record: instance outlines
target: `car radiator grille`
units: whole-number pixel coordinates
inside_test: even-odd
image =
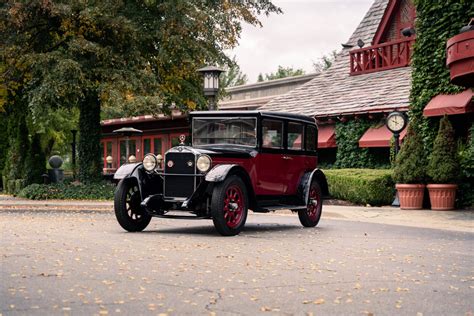
[[[195,174],[195,158],[194,154],[188,153],[168,153],[165,157],[165,167],[164,196],[167,197],[178,197],[187,198],[195,191],[195,176],[191,176]],[[169,160],[173,161],[173,166],[169,168],[168,164]],[[191,167],[187,164],[191,162]],[[177,175],[167,175],[169,174],[179,174]]]

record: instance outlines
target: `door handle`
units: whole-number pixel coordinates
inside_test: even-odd
[[[285,160],[291,160],[294,158],[287,156],[283,156],[282,158]]]

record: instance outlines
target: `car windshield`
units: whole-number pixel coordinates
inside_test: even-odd
[[[256,118],[194,118],[192,126],[192,138],[194,146],[216,144],[226,144],[241,145],[255,147],[256,145]]]

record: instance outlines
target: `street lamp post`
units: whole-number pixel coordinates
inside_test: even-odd
[[[216,101],[219,88],[219,76],[224,70],[214,66],[206,66],[206,67],[196,70],[203,74],[203,90],[204,94],[209,100],[209,110],[216,110]]]

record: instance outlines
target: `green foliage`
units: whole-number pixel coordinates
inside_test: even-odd
[[[115,186],[110,183],[106,182],[101,182],[99,183],[84,184],[72,183],[63,183],[44,185],[46,184],[31,184],[19,192],[19,197],[35,200],[62,199],[85,200],[89,199],[98,200],[113,200]]]
[[[330,68],[332,65],[337,55],[337,52],[338,51],[334,50],[329,53],[330,54],[324,55],[319,59],[318,60],[313,62],[313,66],[314,70],[318,73],[326,70]]]
[[[333,197],[359,204],[382,205],[387,205],[391,204],[395,193],[394,184],[391,175],[391,170],[363,169],[332,169],[324,171],[328,182],[330,192]]]
[[[474,15],[474,2],[470,0],[447,0],[443,1],[437,0],[414,0],[417,12],[416,25],[417,36],[411,63],[413,69],[412,76],[412,85],[410,95],[410,117],[419,120],[420,135],[426,150],[430,153],[436,133],[436,120],[422,117],[423,109],[433,97],[439,94],[450,94],[460,92],[462,88],[450,84],[449,71],[446,66],[446,40],[459,33],[460,28],[468,23]]]
[[[222,73],[220,77],[220,85],[219,85],[221,89],[224,89],[228,87],[236,86],[246,84],[248,80],[247,76],[241,72],[240,66],[238,64],[236,60],[236,57],[234,56],[226,72]]]
[[[358,141],[365,132],[371,125],[369,121],[362,119],[358,120],[352,120],[345,122],[336,122],[336,138],[337,148],[336,161],[334,165],[335,168],[365,168],[370,167],[374,164],[372,163],[368,148],[360,148]]]
[[[393,177],[396,183],[409,184],[415,184],[424,183],[426,176],[426,160],[421,138],[413,126],[417,126],[415,122],[410,122],[412,123],[408,126],[408,130],[400,150],[396,158],[395,165],[393,172]]]
[[[446,114],[441,120],[437,136],[434,142],[434,147],[430,157],[427,172],[428,175],[434,183],[453,183],[457,180],[459,165],[454,134],[454,130]]]
[[[267,74],[266,73],[264,78],[260,73],[257,81],[259,82],[278,79],[289,77],[297,76],[306,74],[304,73],[306,72],[302,69],[295,69],[292,67],[284,67],[280,65],[279,64],[277,71],[273,73]]]

